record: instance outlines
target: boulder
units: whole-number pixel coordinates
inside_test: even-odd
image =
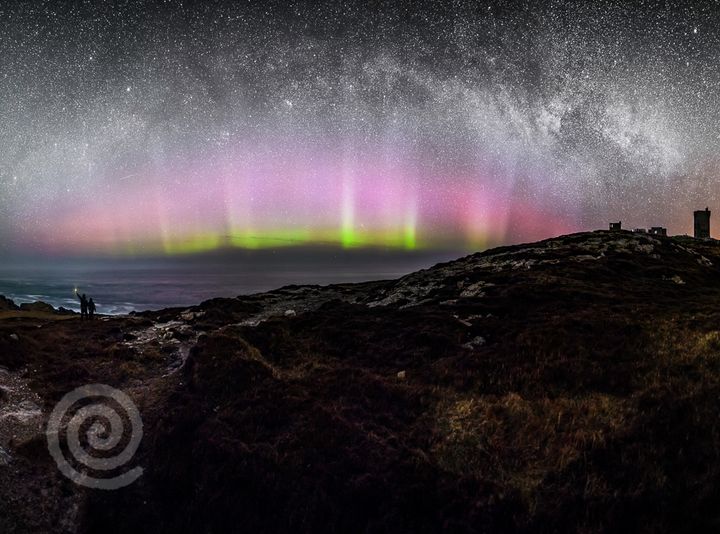
[[[39,312],[54,313],[55,311],[54,307],[51,305],[41,301],[30,303],[25,303],[20,305],[20,311]]]
[[[11,300],[1,295],[0,296],[0,311],[15,311],[19,309],[17,305]]]
[[[478,347],[480,347],[486,344],[486,339],[481,336],[476,336],[470,341],[464,344],[463,345],[464,348],[472,350]]]

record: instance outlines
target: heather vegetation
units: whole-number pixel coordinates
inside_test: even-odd
[[[37,400],[41,420],[65,392],[83,383],[102,382],[124,390],[139,404],[146,435],[135,461],[147,470],[138,482],[117,492],[82,491],[56,472],[39,433],[0,442],[9,459],[0,469],[0,527],[6,532],[32,532],[57,524],[68,532],[508,532],[703,531],[717,527],[720,479],[718,405],[720,382],[720,249],[716,242],[597,231],[487,251],[392,281],[343,286],[291,286],[267,294],[212,300],[190,309],[143,313],[89,323],[20,315],[0,321],[0,364],[8,370],[3,376],[25,380]]]

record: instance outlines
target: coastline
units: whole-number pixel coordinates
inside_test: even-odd
[[[194,306],[151,311],[90,322],[74,317],[61,321],[26,316],[0,321],[0,388],[8,390],[0,411],[13,426],[0,437],[0,502],[10,503],[0,528],[18,532],[50,531],[58,523],[80,532],[111,524],[118,533],[137,526],[172,532],[227,531],[239,523],[254,531],[293,532],[366,531],[379,524],[400,531],[469,531],[479,523],[491,531],[539,531],[676,530],[681,524],[701,532],[714,523],[711,505],[720,469],[714,455],[720,441],[712,426],[720,380],[720,245],[711,241],[594,231],[486,251],[419,271],[395,280],[325,286],[287,286],[267,293],[209,300]],[[106,384],[123,392],[136,404],[143,423],[143,441],[128,467],[146,470],[140,481],[118,492],[87,491],[68,483],[49,456],[43,429],[54,406],[70,391],[88,384]]]

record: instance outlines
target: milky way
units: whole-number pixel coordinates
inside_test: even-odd
[[[568,3],[558,2],[226,2],[127,2],[2,2],[0,13],[0,245],[6,250],[177,253],[235,246],[248,248],[314,243],[352,247],[475,248],[606,226],[607,220],[622,220],[626,226],[664,225],[673,233],[691,232],[691,210],[707,206],[720,210],[718,188],[720,12],[716,3],[645,2],[639,7],[623,2]]]

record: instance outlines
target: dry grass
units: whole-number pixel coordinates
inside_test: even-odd
[[[514,392],[503,396],[468,397],[451,403],[443,402],[438,405],[437,430],[438,440],[433,451],[442,467],[457,474],[470,474],[492,480],[509,489],[517,489],[529,496],[549,473],[561,471],[587,451],[605,446],[610,437],[614,438],[627,427],[632,414],[629,403],[623,399],[606,395],[592,395],[579,398],[525,399]]]
[[[34,366],[34,383],[50,403],[76,384],[100,382],[142,390],[146,435],[138,461],[149,468],[141,483],[112,494],[90,493],[82,531],[226,532],[241,527],[252,532],[713,532],[720,523],[720,423],[717,418],[720,379],[720,246],[687,241],[719,267],[711,267],[670,239],[653,240],[652,252],[611,248],[587,262],[567,258],[586,254],[584,242],[616,239],[603,233],[561,238],[577,247],[564,251],[552,246],[536,258],[554,261],[523,270],[468,269],[443,282],[437,301],[404,309],[331,301],[314,311],[269,320],[253,327],[232,326],[257,309],[258,299],[220,299],[198,306],[206,314],[192,326],[201,336],[184,369],[166,380],[163,353],[152,348],[141,354],[122,346],[123,334],[139,328],[136,320],[116,318],[106,322],[29,324],[0,323],[0,334],[18,333],[19,341],[0,335],[0,365]],[[467,285],[492,282],[482,297],[456,300],[459,279]],[[175,319],[177,311],[144,314],[148,324]],[[480,335],[487,343],[468,349],[465,343]],[[19,489],[9,485],[0,498]]]

